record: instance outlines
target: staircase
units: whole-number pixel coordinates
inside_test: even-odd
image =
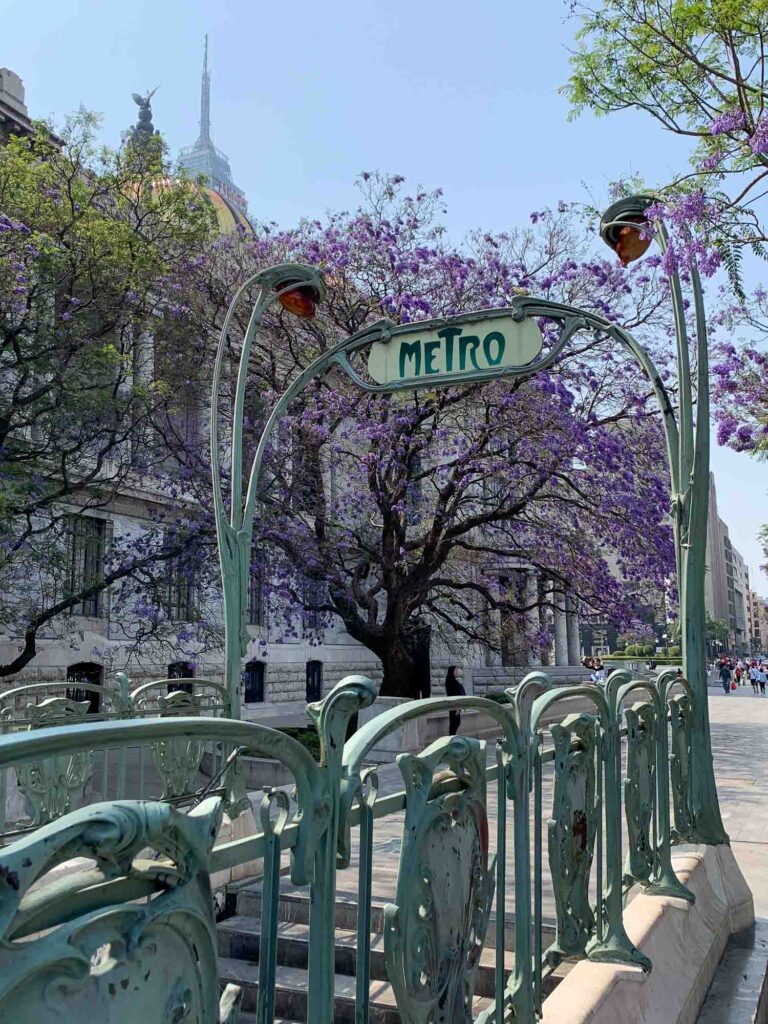
[[[280,888],[275,1005],[275,1024],[307,1021],[307,1007],[309,928],[309,894],[307,889],[294,887],[284,876]],[[243,989],[242,1024],[252,1024],[257,1004],[261,900],[261,884],[253,881],[230,890],[230,905],[234,902],[234,914],[218,923],[219,972],[222,990],[227,983],[235,983]],[[338,892],[335,913],[335,1024],[354,1024],[357,953],[357,894]],[[371,909],[370,1000],[369,1024],[400,1024],[400,1017],[386,972],[383,932],[383,901],[373,900]],[[495,973],[493,949],[483,950],[475,981],[475,1015],[490,1004],[493,998]],[[510,971],[514,961],[511,921],[506,926],[509,950],[505,956],[505,969]],[[562,978],[568,967],[565,963],[544,987],[548,993]],[[550,928],[544,935],[545,945],[555,936]],[[487,937],[492,941],[495,926],[492,918]]]

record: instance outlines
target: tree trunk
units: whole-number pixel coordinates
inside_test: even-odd
[[[430,657],[430,630],[428,626],[419,628],[409,635],[393,637],[384,647],[380,653],[383,669],[383,678],[379,695],[416,699],[429,696],[431,692]]]

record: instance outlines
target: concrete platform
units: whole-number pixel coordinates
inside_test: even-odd
[[[657,967],[648,975],[637,968],[580,961],[544,1004],[542,1024],[672,1024],[694,1024],[731,935],[749,928],[754,922],[753,900],[729,846],[697,848],[676,853],[672,859],[678,877],[697,897],[693,905],[676,898],[638,895],[625,910],[624,921],[628,937]]]

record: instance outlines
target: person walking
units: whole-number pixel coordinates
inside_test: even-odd
[[[752,664],[749,670],[749,675],[752,688],[754,696],[758,694],[758,669],[756,664]]]
[[[761,695],[765,697],[766,689],[766,682],[768,681],[768,677],[765,664],[761,664],[758,671],[758,681]]]
[[[728,662],[724,662],[721,667],[719,674],[723,689],[726,694],[730,693],[730,688],[732,676],[732,672]]]
[[[461,668],[457,666],[449,666],[446,677],[445,684],[445,691],[447,696],[464,696],[466,692],[462,682],[463,673]],[[460,726],[461,716],[459,710],[449,710],[449,735],[456,735]]]

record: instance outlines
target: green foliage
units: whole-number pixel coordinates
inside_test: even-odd
[[[736,295],[742,295],[739,249],[764,242],[767,228],[761,221],[762,178],[768,165],[768,147],[763,120],[768,93],[764,74],[768,33],[768,5],[765,0],[677,0],[662,4],[648,0],[606,0],[598,5],[576,2],[570,8],[579,22],[575,51],[571,57],[572,75],[563,90],[570,100],[572,118],[588,108],[598,115],[630,109],[649,115],[664,129],[691,141],[691,170],[672,183],[672,192],[685,193],[701,190],[710,200],[717,217],[706,216],[698,226],[718,247]]]
[[[729,630],[727,622],[721,619],[713,620],[707,614],[706,621],[706,638],[710,641],[719,641],[727,645]]]
[[[175,336],[174,382],[156,373],[157,360],[140,362],[139,338],[147,334],[155,338],[155,355],[163,342],[166,279],[194,259],[212,236],[214,220],[209,201],[189,182],[174,180],[162,140],[155,136],[139,147],[129,141],[117,152],[96,145],[97,118],[82,111],[56,136],[42,123],[27,137],[12,137],[0,149],[0,209],[4,218],[0,241],[0,511],[0,566],[6,598],[0,596],[0,619],[13,633],[27,637],[22,658],[28,658],[38,627],[78,601],[63,575],[69,516],[106,507],[128,479],[152,473],[173,440],[167,436],[162,447],[147,443],[171,417],[180,379],[201,363],[188,338],[186,359]]]
[[[315,729],[308,727],[281,727],[276,730],[281,732],[297,740],[304,746],[315,760],[319,763],[321,755],[321,747],[319,737]]]

